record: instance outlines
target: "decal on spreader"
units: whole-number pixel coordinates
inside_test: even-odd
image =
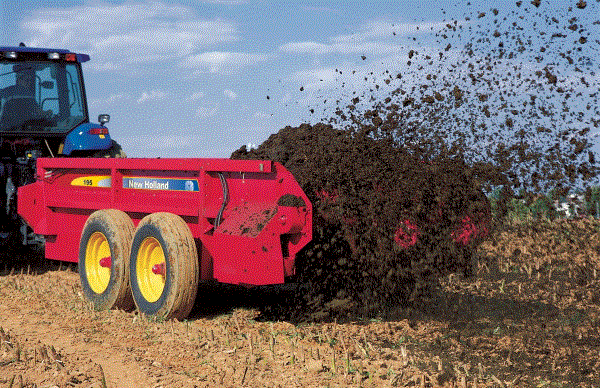
[[[157,190],[186,191],[199,191],[199,185],[197,179],[167,178],[135,177],[123,177],[123,188],[128,189]]]
[[[71,185],[75,186],[98,187],[111,187],[111,176],[85,176],[76,178],[71,181]]]

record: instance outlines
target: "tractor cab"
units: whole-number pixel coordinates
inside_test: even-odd
[[[90,56],[61,49],[33,48],[22,45],[15,47],[0,47],[0,252],[20,238],[23,245],[39,242],[16,213],[17,189],[36,180],[36,162],[39,157],[124,157],[120,146],[110,137],[106,124],[109,115],[100,115],[97,123],[90,123],[81,66]]]
[[[103,125],[107,120],[104,114],[101,124],[90,123],[81,67],[81,63],[89,60],[89,55],[73,53],[67,50],[20,47],[0,47],[0,136],[2,143],[19,144],[35,149],[44,156],[75,156],[79,154],[87,156],[100,155],[102,150],[109,150],[113,144],[108,133],[108,129]]]

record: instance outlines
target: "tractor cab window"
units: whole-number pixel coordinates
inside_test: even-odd
[[[87,119],[87,111],[83,91],[79,65],[71,63],[32,61],[25,62],[3,61],[0,65],[0,132],[16,133],[47,132],[65,133]]]
[[[35,82],[36,91],[35,89],[36,96],[40,96],[36,100],[40,102],[41,111],[50,111],[52,115],[58,115],[60,111],[58,92],[55,77],[52,77],[51,67],[49,66],[38,71],[36,77],[38,82]]]

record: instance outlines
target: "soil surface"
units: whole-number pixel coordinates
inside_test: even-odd
[[[83,297],[76,268],[38,259],[14,261],[0,275],[0,387],[210,387],[215,386],[282,387],[411,386],[439,387],[590,387],[599,385],[600,319],[600,244],[598,220],[573,221],[537,222],[507,226],[481,245],[472,276],[451,275],[441,279],[441,286],[411,308],[397,309],[370,320],[356,316],[338,322],[269,320],[262,313],[266,303],[281,302],[281,290],[209,286],[203,287],[191,316],[187,321],[156,321],[129,311],[94,311]],[[333,300],[326,308],[339,311],[348,308],[348,300]]]

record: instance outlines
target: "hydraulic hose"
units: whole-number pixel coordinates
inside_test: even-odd
[[[228,202],[228,195],[229,197],[228,190],[228,186],[225,178],[223,174],[224,173],[219,172],[216,174],[218,174],[221,184],[223,192],[223,201],[220,209],[215,220],[215,228],[219,226],[222,221],[222,218],[224,210]]]

